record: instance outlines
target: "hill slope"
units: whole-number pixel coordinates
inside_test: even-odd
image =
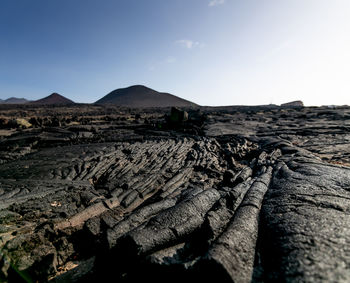
[[[99,100],[94,103],[99,104],[114,104],[119,106],[140,108],[147,107],[159,107],[180,106],[184,107],[192,106],[196,106],[196,104],[191,102],[168,93],[162,93],[141,85],[137,85],[124,88],[118,89],[111,92]]]
[[[47,105],[58,104],[73,104],[75,103],[71,100],[57,93],[52,93],[52,94],[42,99],[31,102],[33,104]]]
[[[24,98],[20,98],[12,97],[7,99],[3,102],[5,103],[8,104],[24,104],[30,102],[26,99]]]
[[[0,104],[24,104],[30,102],[26,99],[22,98],[10,97],[12,98],[9,98],[5,100],[0,99]]]

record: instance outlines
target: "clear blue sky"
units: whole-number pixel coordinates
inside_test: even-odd
[[[301,99],[308,105],[337,104],[350,104],[350,0],[166,0],[0,0],[0,99],[12,96],[39,99],[53,92],[57,92],[77,102],[93,102],[115,89],[135,84],[143,84],[159,91],[169,92],[202,105],[228,105],[243,104],[250,105],[288,102],[292,100]]]

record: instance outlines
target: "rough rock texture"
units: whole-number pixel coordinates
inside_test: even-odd
[[[188,109],[188,120],[175,124],[169,120],[170,109],[140,110],[113,107],[77,105],[47,109],[32,105],[12,107],[1,105],[0,110],[0,282],[105,282],[109,281],[132,282],[151,280],[155,282],[203,281],[224,282],[350,282],[350,166],[350,107],[326,108],[231,107]],[[20,118],[23,123],[13,123]]]

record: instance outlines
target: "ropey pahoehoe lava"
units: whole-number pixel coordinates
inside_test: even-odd
[[[100,104],[90,105],[70,104],[46,107],[29,103],[21,106],[1,105],[0,113],[0,281],[9,282],[110,282],[135,282],[139,280],[157,282],[188,280],[207,282],[314,282],[322,281],[343,282],[349,281],[350,247],[350,149],[350,107],[259,106],[253,107],[199,107],[194,105],[182,108],[128,108]]]

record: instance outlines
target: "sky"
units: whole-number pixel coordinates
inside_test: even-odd
[[[305,105],[350,105],[350,0],[29,0],[0,0],[0,100],[14,96],[35,100],[57,92],[76,102],[93,103],[114,89],[140,84],[162,92],[168,92],[201,105],[245,105],[278,104],[301,99]]]

